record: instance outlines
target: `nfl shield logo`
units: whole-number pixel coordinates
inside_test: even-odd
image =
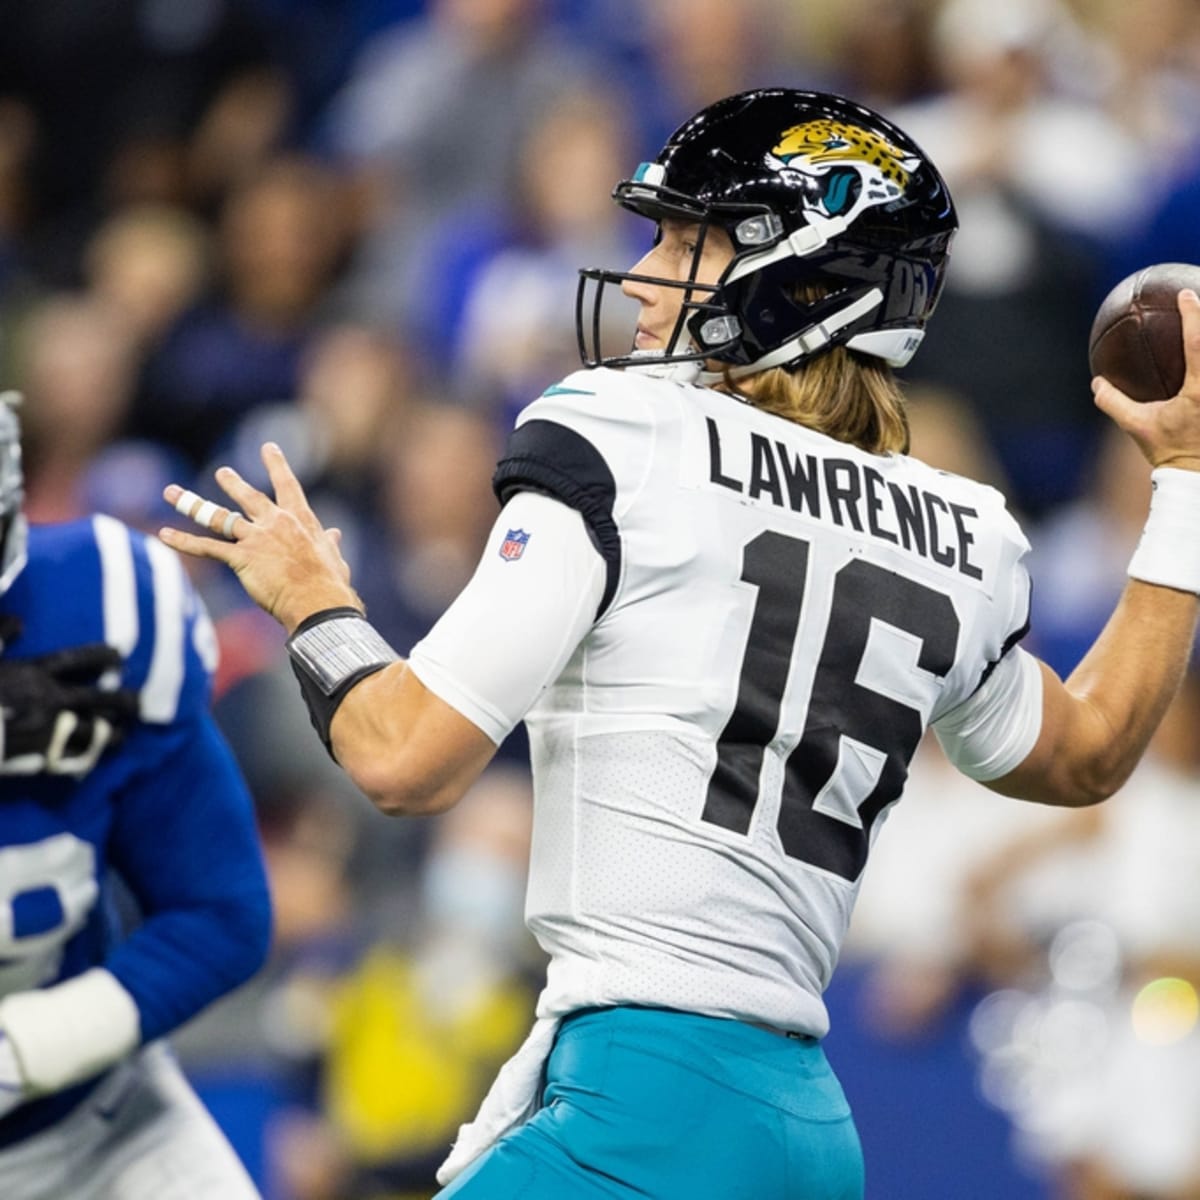
[[[499,551],[501,557],[508,561],[514,561],[522,557],[531,534],[520,529],[509,529]]]

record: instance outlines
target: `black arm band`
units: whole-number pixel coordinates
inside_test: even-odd
[[[347,693],[361,680],[398,660],[398,656],[358,609],[346,606],[322,610],[307,617],[289,638],[286,647],[313,725],[332,758],[330,728],[335,712]]]

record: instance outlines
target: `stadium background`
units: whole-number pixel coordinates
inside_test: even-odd
[[[287,447],[326,522],[337,524],[375,625],[404,652],[464,583],[495,510],[486,481],[514,412],[573,364],[576,266],[620,266],[639,257],[646,232],[611,206],[607,193],[690,112],[720,95],[766,83],[834,89],[873,103],[915,134],[949,177],[963,220],[944,302],[908,378],[917,454],[1003,486],[1034,542],[1034,648],[1066,672],[1109,612],[1146,507],[1147,469],[1091,410],[1085,349],[1091,312],[1114,281],[1144,262],[1200,260],[1200,14],[1182,0],[373,0],[5,0],[0,6],[0,382],[24,391],[30,518],[59,521],[99,508],[150,530],[173,517],[158,497],[169,479],[211,491],[211,465],[231,461],[253,477],[264,436]],[[1200,1194],[1200,1088],[1196,988],[1200,973],[1200,853],[1195,682],[1190,680],[1163,736],[1126,791],[1101,812],[1062,817],[999,801],[953,776],[930,748],[881,840],[831,1004],[829,1051],[859,1113],[873,1199],[1179,1197]],[[195,567],[222,641],[216,708],[255,793],[278,914],[276,946],[268,971],[176,1039],[186,1066],[271,1200],[428,1196],[433,1164],[527,1023],[542,964],[519,926],[530,793],[519,735],[461,808],[439,820],[388,824],[350,790],[311,736],[275,630],[219,571]]]

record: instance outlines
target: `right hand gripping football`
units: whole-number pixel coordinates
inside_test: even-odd
[[[33,659],[0,658],[0,776],[44,774],[82,776],[92,769],[104,751],[117,742],[137,716],[137,702],[134,693],[99,686],[104,674],[120,666],[120,653],[105,644],[95,643],[65,649]],[[12,618],[4,620],[0,637],[5,649],[19,627]]]

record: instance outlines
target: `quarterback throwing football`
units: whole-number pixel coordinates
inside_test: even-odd
[[[881,815],[902,797],[909,761],[929,725],[959,769],[1000,792],[1044,803],[1082,806],[1111,795],[1135,765],[1177,685],[1193,638],[1200,576],[1200,300],[1180,297],[1190,369],[1181,395],[1160,406],[1137,405],[1098,380],[1095,402],[1137,440],[1155,467],[1156,498],[1126,591],[1098,643],[1065,683],[1018,645],[1028,626],[1027,542],[996,491],[909,458],[904,402],[893,374],[917,350],[942,285],[957,217],[944,181],[921,147],[877,113],[833,95],[770,88],[730,97],[698,113],[614,193],[617,202],[654,223],[654,244],[632,272],[583,271],[577,315],[584,365],[523,410],[494,478],[502,510],[472,582],[404,662],[367,623],[332,532],[321,528],[277,446],[263,447],[274,500],[224,468],[217,476],[231,509],[170,487],[167,498],[220,538],[164,531],[170,546],[230,564],[251,596],[280,621],[315,725],[338,761],[385,813],[435,812],[455,803],[519,719],[530,727],[537,806],[526,919],[551,959],[534,1029],[442,1166],[443,1196],[495,1200],[622,1197],[847,1200],[863,1196],[863,1161],[851,1114],[821,1047],[828,1022],[823,1000]],[[605,300],[615,287],[637,302],[637,328],[613,351]]]

